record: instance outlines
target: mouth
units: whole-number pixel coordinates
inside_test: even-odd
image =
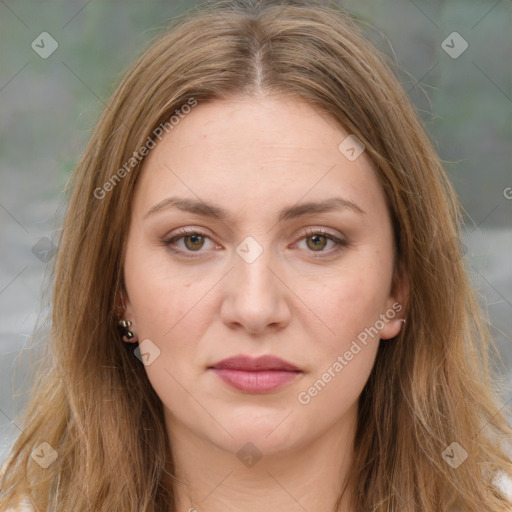
[[[217,375],[226,383],[237,390],[249,393],[265,393],[279,389],[299,377],[303,372],[297,367],[291,363],[277,357],[268,355],[255,358],[248,356],[241,355],[225,359],[207,368]]]

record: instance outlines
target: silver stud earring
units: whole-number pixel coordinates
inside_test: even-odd
[[[129,329],[132,324],[130,321],[123,320],[119,320],[118,325],[122,332],[123,341],[128,342],[130,342],[134,336],[134,333],[130,330]]]

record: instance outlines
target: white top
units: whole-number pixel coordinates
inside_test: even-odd
[[[20,503],[17,508],[10,508],[5,512],[35,512],[34,508],[31,506],[30,502],[26,496]]]

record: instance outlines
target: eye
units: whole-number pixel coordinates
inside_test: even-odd
[[[329,253],[336,252],[344,247],[348,246],[348,242],[326,231],[319,229],[311,229],[306,232],[304,237],[300,241],[306,241],[306,246],[311,252],[324,253]],[[330,241],[334,246],[334,251],[326,251],[322,250],[329,244]]]
[[[205,246],[206,239],[212,241],[207,234],[197,229],[189,229],[185,228],[178,231],[175,235],[170,238],[164,240],[161,242],[173,252],[189,257],[195,257],[185,253],[194,253],[205,252],[200,250]],[[182,248],[176,248],[177,242],[183,242]]]
[[[205,246],[206,241],[210,241],[214,247],[220,247],[213,243],[207,233],[197,229],[184,228],[175,233],[173,236],[162,241],[162,244],[174,253],[188,257],[194,257],[194,253],[200,253],[206,251],[201,251]],[[322,229],[309,229],[298,242],[306,241],[306,246],[309,252],[313,252],[330,255],[349,245],[347,241],[340,238]],[[333,250],[324,250],[330,243],[335,246]],[[179,248],[179,242],[184,242]]]

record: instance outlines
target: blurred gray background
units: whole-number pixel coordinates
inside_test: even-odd
[[[29,352],[25,347],[35,329],[35,342],[40,346],[46,339],[49,296],[42,299],[43,287],[48,285],[46,272],[52,256],[60,218],[66,199],[61,192],[83,149],[102,108],[125,69],[162,30],[171,18],[203,2],[192,1],[112,1],[88,0],[47,1],[0,0],[0,379],[0,464],[20,429],[14,421],[27,399]],[[504,363],[498,370],[512,387],[512,260],[512,3],[508,0],[372,0],[339,1],[365,24],[366,35],[379,48],[395,58],[400,68],[399,79],[412,99],[443,161],[467,214],[464,242],[468,271],[493,325],[492,329]],[[509,387],[503,390],[504,399],[512,402],[512,393]]]

